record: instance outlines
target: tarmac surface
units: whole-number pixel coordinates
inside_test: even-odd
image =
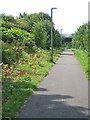
[[[16,119],[17,118],[88,118],[88,80],[85,75],[78,61],[75,57],[73,52],[71,50],[67,49],[60,55],[60,57],[56,63],[52,68],[47,77],[45,77],[43,81],[40,84],[38,88],[34,93],[28,100],[17,115]]]

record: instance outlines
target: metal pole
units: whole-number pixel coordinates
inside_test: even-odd
[[[51,7],[51,61],[53,61],[53,24],[52,15],[52,11],[53,9]]]
[[[51,8],[51,59],[50,59],[53,63],[53,9],[58,9],[56,8]]]

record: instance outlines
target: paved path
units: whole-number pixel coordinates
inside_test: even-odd
[[[85,76],[79,63],[76,59],[72,51],[68,50],[64,51],[58,60],[55,65],[49,73],[49,75],[40,83],[39,87],[32,96],[33,97],[30,97],[28,101],[23,107],[19,114],[16,116],[19,118],[87,118],[88,114],[88,81]]]

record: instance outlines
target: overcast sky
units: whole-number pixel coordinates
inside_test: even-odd
[[[89,0],[0,0],[0,14],[3,13],[10,14],[14,16],[18,16],[21,11],[21,13],[25,12],[29,14],[37,12],[41,12],[41,11],[49,14],[50,16],[51,11],[50,11],[52,7],[57,7],[57,9],[55,10],[53,10],[53,20],[55,24],[55,27],[59,29],[59,31],[62,27],[63,29],[63,33],[72,33],[76,31],[78,27],[84,23],[86,23],[88,20],[88,4]]]

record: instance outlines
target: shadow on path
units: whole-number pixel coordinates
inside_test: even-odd
[[[67,104],[67,100],[73,99],[73,97],[68,95],[60,95],[56,94],[52,95],[40,94],[39,91],[42,91],[43,93],[47,91],[47,90],[43,88],[40,88],[36,90],[37,94],[32,95],[32,96],[28,101],[24,107],[23,107],[21,111],[17,116],[17,118],[88,118],[88,117],[85,113],[86,110],[87,112],[88,108],[85,108],[81,106],[75,106]]]

